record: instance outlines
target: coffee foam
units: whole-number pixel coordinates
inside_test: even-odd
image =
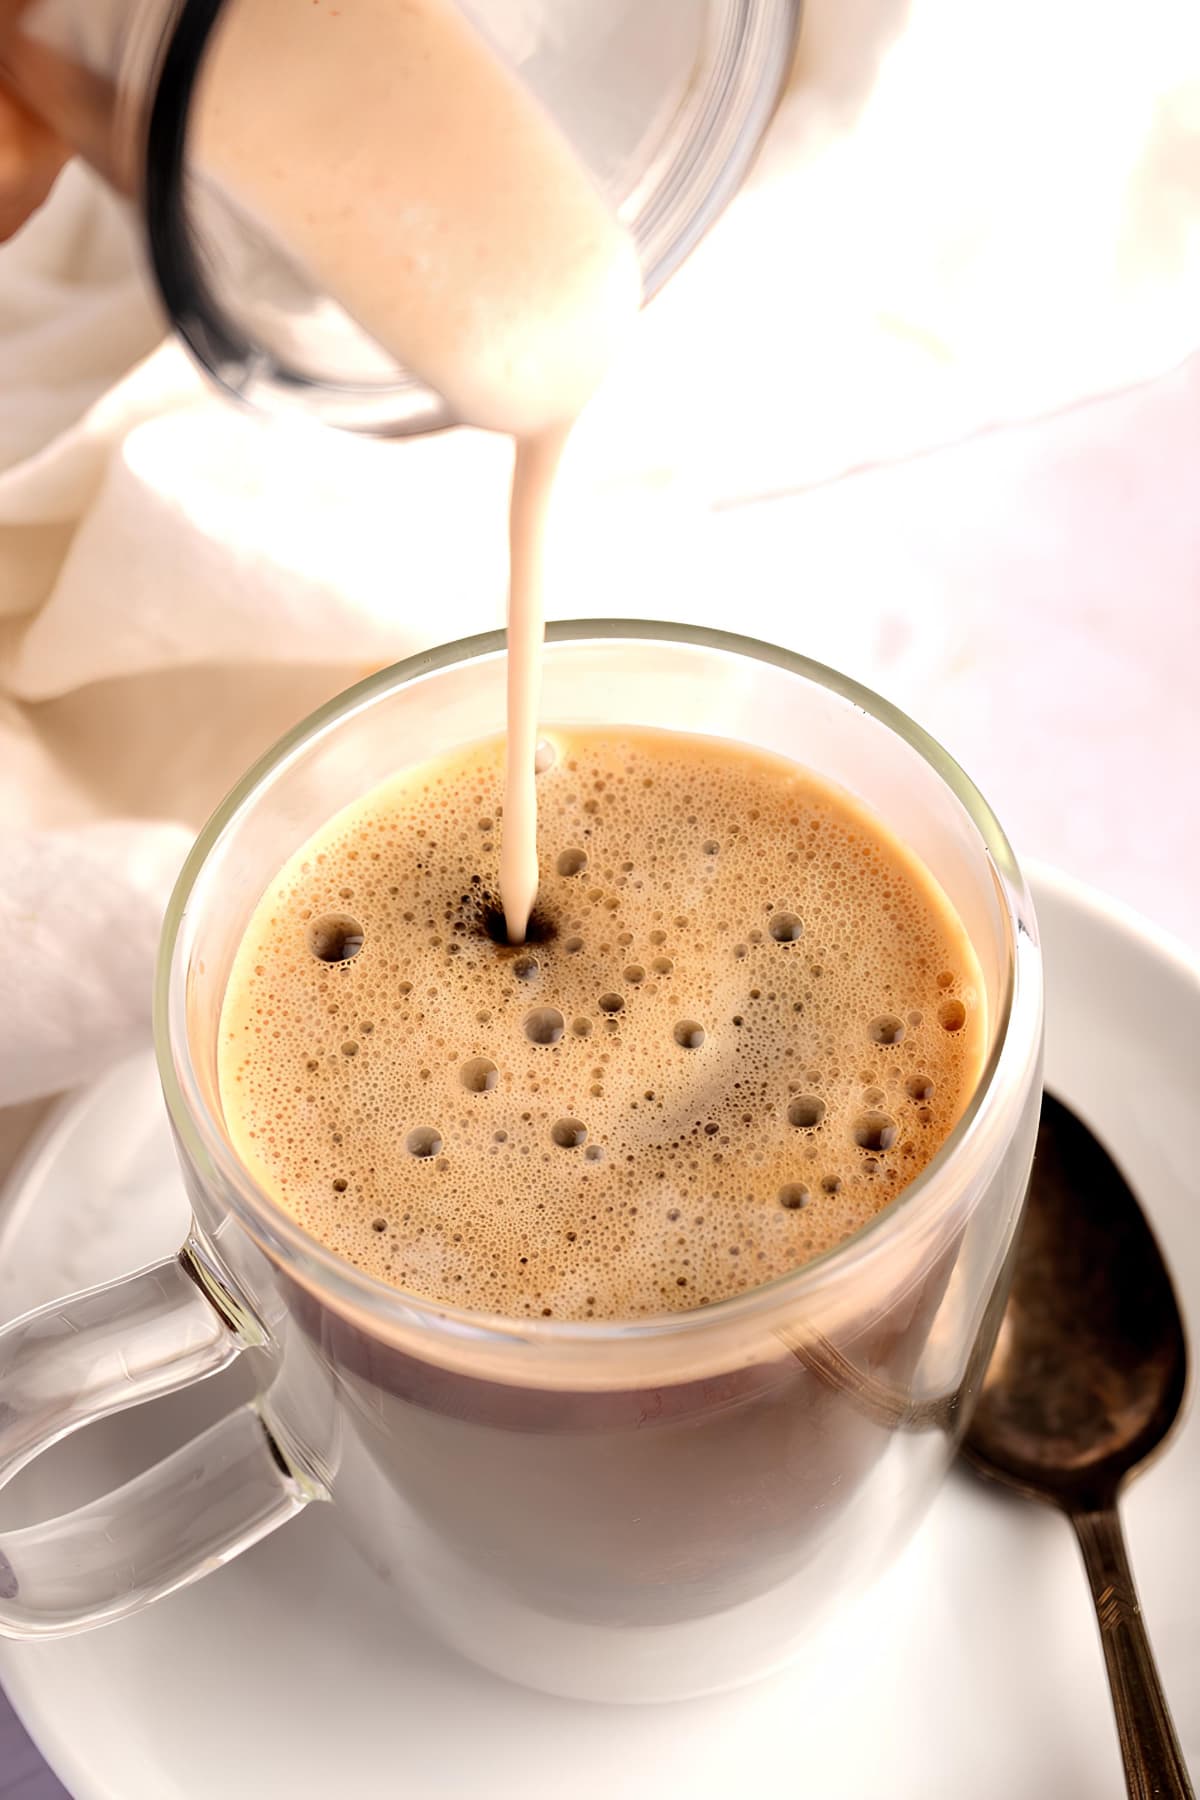
[[[551,731],[555,757],[538,773],[540,892],[528,943],[509,948],[495,898],[504,745],[493,741],[396,777],[335,818],[293,857],[259,904],[235,958],[222,1015],[218,1073],[228,1132],[247,1168],[305,1229],[355,1266],[429,1299],[516,1317],[633,1318],[705,1305],[771,1280],[845,1239],[890,1202],[942,1145],[977,1083],[987,1038],[982,979],[965,931],[925,869],[858,805],[788,763],[735,746],[663,732]]]

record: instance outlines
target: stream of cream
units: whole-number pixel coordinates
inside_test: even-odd
[[[523,941],[538,885],[534,760],[541,679],[544,540],[551,490],[568,433],[608,367],[641,301],[636,252],[556,127],[448,0],[234,0],[225,8],[205,69],[196,112],[197,158],[376,340],[445,399],[461,422],[512,435],[517,444],[511,498],[507,684],[508,740],[499,892],[511,942]]]

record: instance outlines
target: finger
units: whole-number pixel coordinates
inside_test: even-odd
[[[68,147],[15,96],[0,85],[0,242],[10,237],[44,201],[69,155]]]

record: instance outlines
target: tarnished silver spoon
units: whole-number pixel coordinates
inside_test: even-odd
[[[1118,1498],[1123,1482],[1161,1444],[1179,1413],[1186,1379],[1186,1344],[1181,1316],[1162,1255],[1133,1193],[1103,1146],[1069,1107],[1045,1095],[1028,1205],[1020,1236],[1013,1286],[963,1453],[982,1474],[1062,1509],[1074,1526],[1095,1603],[1130,1796],[1137,1800],[1187,1800],[1193,1792],[1145,1629],[1119,1519]]]

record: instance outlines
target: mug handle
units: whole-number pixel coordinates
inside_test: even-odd
[[[27,1527],[0,1532],[0,1636],[43,1639],[69,1635],[123,1618],[218,1567],[294,1516],[310,1499],[326,1497],[323,1487],[286,1457],[255,1400],[238,1408],[186,1445],[117,1489],[77,1509]],[[206,1271],[194,1264],[185,1250],[123,1278],[31,1311],[0,1331],[0,1488],[44,1450],[82,1426],[218,1373],[247,1348],[264,1340],[261,1330],[232,1306],[226,1317]]]

